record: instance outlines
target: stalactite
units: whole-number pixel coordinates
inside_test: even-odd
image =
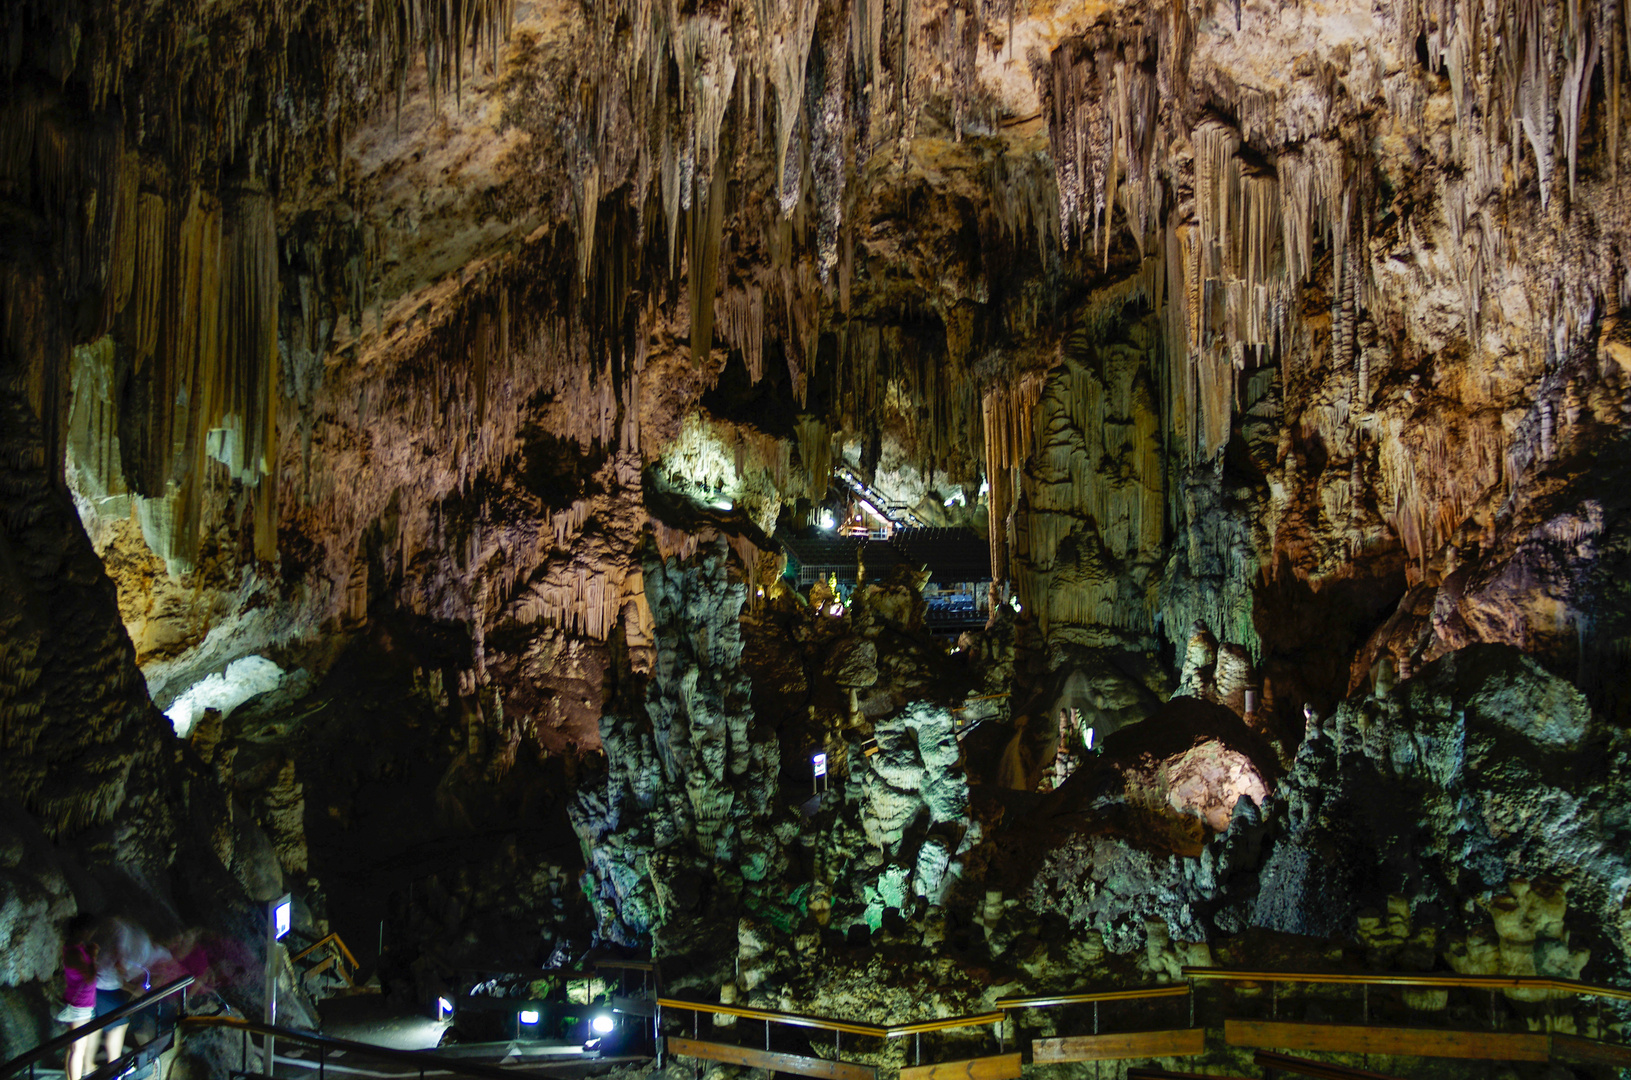
[[[1125,345],[1094,347],[1084,338],[1066,344],[1066,357],[1048,376],[1035,410],[1034,445],[1022,480],[1027,514],[1026,527],[1015,536],[1012,576],[1023,607],[1035,613],[1045,627],[1110,627],[1146,633],[1154,629],[1155,591],[1138,592],[1127,583],[1164,562],[1164,486],[1160,439],[1161,420],[1147,374],[1157,366],[1159,352],[1143,354]]]
[[[994,387],[985,391],[982,402],[983,428],[989,512],[988,516],[993,580],[1002,581],[1009,578],[1010,551],[1014,543],[1009,523],[1018,489],[1015,476],[1031,449],[1033,413],[1042,393],[1045,378],[1040,374],[1029,373],[1020,377],[1014,385]]]

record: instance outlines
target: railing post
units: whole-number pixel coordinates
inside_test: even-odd
[[[1093,1032],[1095,1036],[1099,1034],[1100,1030],[1099,1017],[1099,1007],[1100,1003],[1097,1001],[1093,1001]]]
[[[1194,1027],[1195,1021],[1195,981],[1192,976],[1188,981],[1189,1027]]]
[[[1278,982],[1271,981],[1271,1019],[1277,1020]]]
[[[1368,996],[1369,983],[1362,984],[1362,1014],[1363,1022],[1368,1025],[1369,1021]]]
[[[921,1032],[914,1033],[915,1051],[915,1064],[921,1066]]]
[[[1496,1009],[1497,1005],[1496,992],[1493,988],[1490,992],[1490,1010],[1492,1030],[1498,1030],[1498,1025]]]

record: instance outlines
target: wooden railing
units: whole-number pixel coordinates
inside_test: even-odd
[[[356,989],[355,977],[360,965],[337,933],[331,933],[290,957],[291,965],[297,965],[323,951],[327,955],[311,961],[309,966],[301,974],[302,982],[331,970],[349,989]]]
[[[1370,988],[1485,991],[1492,995],[1491,1023],[1497,1027],[1493,996],[1503,991],[1526,991],[1607,1000],[1631,1000],[1631,990],[1547,976],[1475,975],[1446,972],[1314,972],[1185,967],[1182,983],[1000,998],[990,1013],[886,1025],[790,1013],[755,1006],[659,998],[658,1008],[692,1012],[692,1039],[684,1040],[688,1053],[707,1054],[697,1033],[702,1014],[765,1022],[765,1054],[785,1061],[813,1063],[836,1071],[809,1071],[805,1074],[851,1080],[852,1064],[828,1059],[801,1059],[770,1052],[770,1034],[773,1024],[832,1033],[834,1051],[842,1053],[844,1034],[887,1040],[912,1034],[918,1041],[918,1066],[908,1069],[916,1080],[973,1075],[987,1068],[1018,1074],[1005,1055],[922,1067],[922,1034],[995,1025],[999,1052],[1004,1048],[1004,1024],[1023,1010],[1092,1005],[1092,1035],[1035,1038],[1030,1057],[1037,1063],[1186,1056],[1204,1053],[1205,1027],[1196,1027],[1196,988],[1209,982],[1267,985],[1272,1008],[1278,1018],[1278,987],[1292,984],[1358,987],[1363,1001],[1364,1025],[1303,1024],[1224,1019],[1225,1039],[1233,1045],[1299,1049],[1297,1042],[1275,1042],[1282,1037],[1308,1041],[1301,1049],[1320,1050],[1319,1039],[1350,1040],[1367,1052],[1384,1053],[1393,1045],[1396,1053],[1537,1060],[1558,1056],[1631,1064],[1631,1048],[1570,1035],[1452,1031],[1421,1027],[1370,1027]],[[1150,1001],[1188,996],[1188,1027],[1099,1034],[1099,1007],[1104,1003]]]
[[[1016,997],[1000,999],[996,1002],[997,1007],[1003,1009],[1041,1008],[1061,1005],[1080,1004],[1182,996],[1193,992],[1188,984],[1170,984],[1146,987],[1030,997]]]
[[[879,1025],[838,1019],[797,1014],[750,1006],[660,997],[657,1003],[660,1008],[689,1011],[698,1015],[705,1014],[753,1020],[836,1033],[891,1039],[904,1036],[997,1024],[1006,1019],[1006,1009],[968,1016],[936,1019],[895,1025]]]
[[[1545,976],[1521,976],[1490,974],[1464,974],[1448,972],[1399,973],[1341,972],[1296,972],[1260,971],[1187,966],[1182,969],[1183,977],[1189,980],[1282,983],[1313,983],[1430,988],[1459,988],[1491,991],[1508,990],[1546,990],[1580,996],[1591,996],[1631,1001],[1631,989],[1600,986],[1579,981]]]
[[[973,1015],[885,1025],[798,1014],[751,1006],[670,998],[658,998],[659,1028],[663,1009],[690,1011],[693,1018],[691,1038],[668,1039],[671,1050],[678,1055],[704,1057],[736,1064],[834,1080],[870,1080],[876,1076],[875,1068],[842,1061],[842,1038],[845,1034],[887,1040],[908,1036],[914,1037],[917,1080],[936,1080],[937,1066],[922,1067],[922,1035],[991,1025],[996,1026],[999,1053],[1002,1049],[1002,1025],[1008,1015],[1005,1009]],[[765,1022],[764,1049],[705,1042],[700,1038],[699,1021],[703,1014]],[[832,1033],[835,1058],[818,1058],[775,1052],[770,1045],[772,1024]],[[983,1080],[1008,1080],[1019,1075],[1019,1056],[1016,1052],[998,1059],[982,1058],[956,1063],[968,1077],[977,1075]]]

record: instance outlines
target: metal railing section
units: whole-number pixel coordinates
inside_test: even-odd
[[[164,985],[105,1014],[95,1018],[0,1065],[0,1080],[15,1076],[25,1071],[32,1080],[35,1066],[44,1059],[63,1053],[76,1042],[133,1017],[157,1005],[165,999],[186,990],[196,980],[189,975]],[[87,1076],[86,1080],[95,1080],[116,1061]],[[141,1047],[124,1056],[133,1059],[139,1055]]]
[[[223,1028],[242,1032],[241,1072],[248,1072],[250,1036],[255,1035],[312,1047],[319,1051],[315,1065],[319,1080],[326,1080],[326,1058],[330,1051],[413,1066],[422,1080],[427,1070],[481,1078],[485,1080],[516,1080],[516,1074],[497,1067],[468,1062],[419,1051],[401,1050],[326,1036],[229,1016],[202,1016],[184,1018],[179,1025],[183,1030],[198,1028]]]

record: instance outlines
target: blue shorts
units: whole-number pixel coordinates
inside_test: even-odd
[[[95,1016],[100,1017],[121,1007],[129,1002],[130,997],[124,990],[108,990],[98,987],[96,993]],[[130,1022],[126,1019],[110,1025],[105,1030],[115,1030],[125,1026]]]

